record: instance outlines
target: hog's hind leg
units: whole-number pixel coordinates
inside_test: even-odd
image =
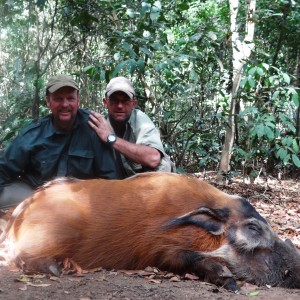
[[[26,255],[22,255],[15,258],[15,262],[16,266],[20,268],[25,273],[43,273],[50,274],[55,276],[60,277],[61,273],[61,268],[58,263],[57,260],[51,257],[41,258],[30,258],[30,257]]]

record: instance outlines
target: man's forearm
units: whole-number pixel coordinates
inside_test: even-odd
[[[156,168],[159,164],[160,163],[161,155],[160,151],[156,149],[149,146],[131,143],[121,138],[117,138],[116,142],[111,146],[117,151],[121,153],[128,158],[135,162],[152,169]]]

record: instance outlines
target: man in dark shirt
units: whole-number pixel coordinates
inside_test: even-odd
[[[89,112],[79,108],[80,99],[78,85],[70,76],[59,75],[50,79],[46,88],[46,106],[51,110],[51,114],[34,122],[24,129],[12,142],[0,159],[0,208],[6,208],[19,203],[31,193],[35,188],[52,179],[63,176],[69,176],[81,179],[100,178],[114,179],[119,177],[117,173],[114,158],[110,147],[100,140],[95,131],[91,129],[88,123],[89,117]]]

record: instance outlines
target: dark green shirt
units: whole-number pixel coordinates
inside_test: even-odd
[[[119,177],[117,173],[113,154],[109,146],[102,142],[95,132],[91,129],[88,123],[88,112],[79,108],[74,128],[71,133],[58,132],[52,125],[51,114],[34,122],[23,130],[10,145],[0,159],[0,191],[2,186],[11,182],[21,177],[25,181],[35,187],[42,185],[46,181],[63,176],[72,176],[80,179],[101,178],[113,179]]]

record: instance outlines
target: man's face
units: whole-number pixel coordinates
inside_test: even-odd
[[[132,111],[136,105],[138,100],[134,99],[131,100],[127,94],[123,92],[119,91],[118,91],[114,93],[109,97],[105,98],[103,101],[105,106],[108,110],[109,117],[114,121],[117,122],[123,122],[129,119],[130,116]]]
[[[49,109],[51,110],[53,117],[54,126],[58,129],[65,131],[67,131],[71,129],[74,123],[79,105],[80,98],[77,90],[71,87],[62,87],[53,93],[49,93],[49,94],[46,98],[46,103]]]

